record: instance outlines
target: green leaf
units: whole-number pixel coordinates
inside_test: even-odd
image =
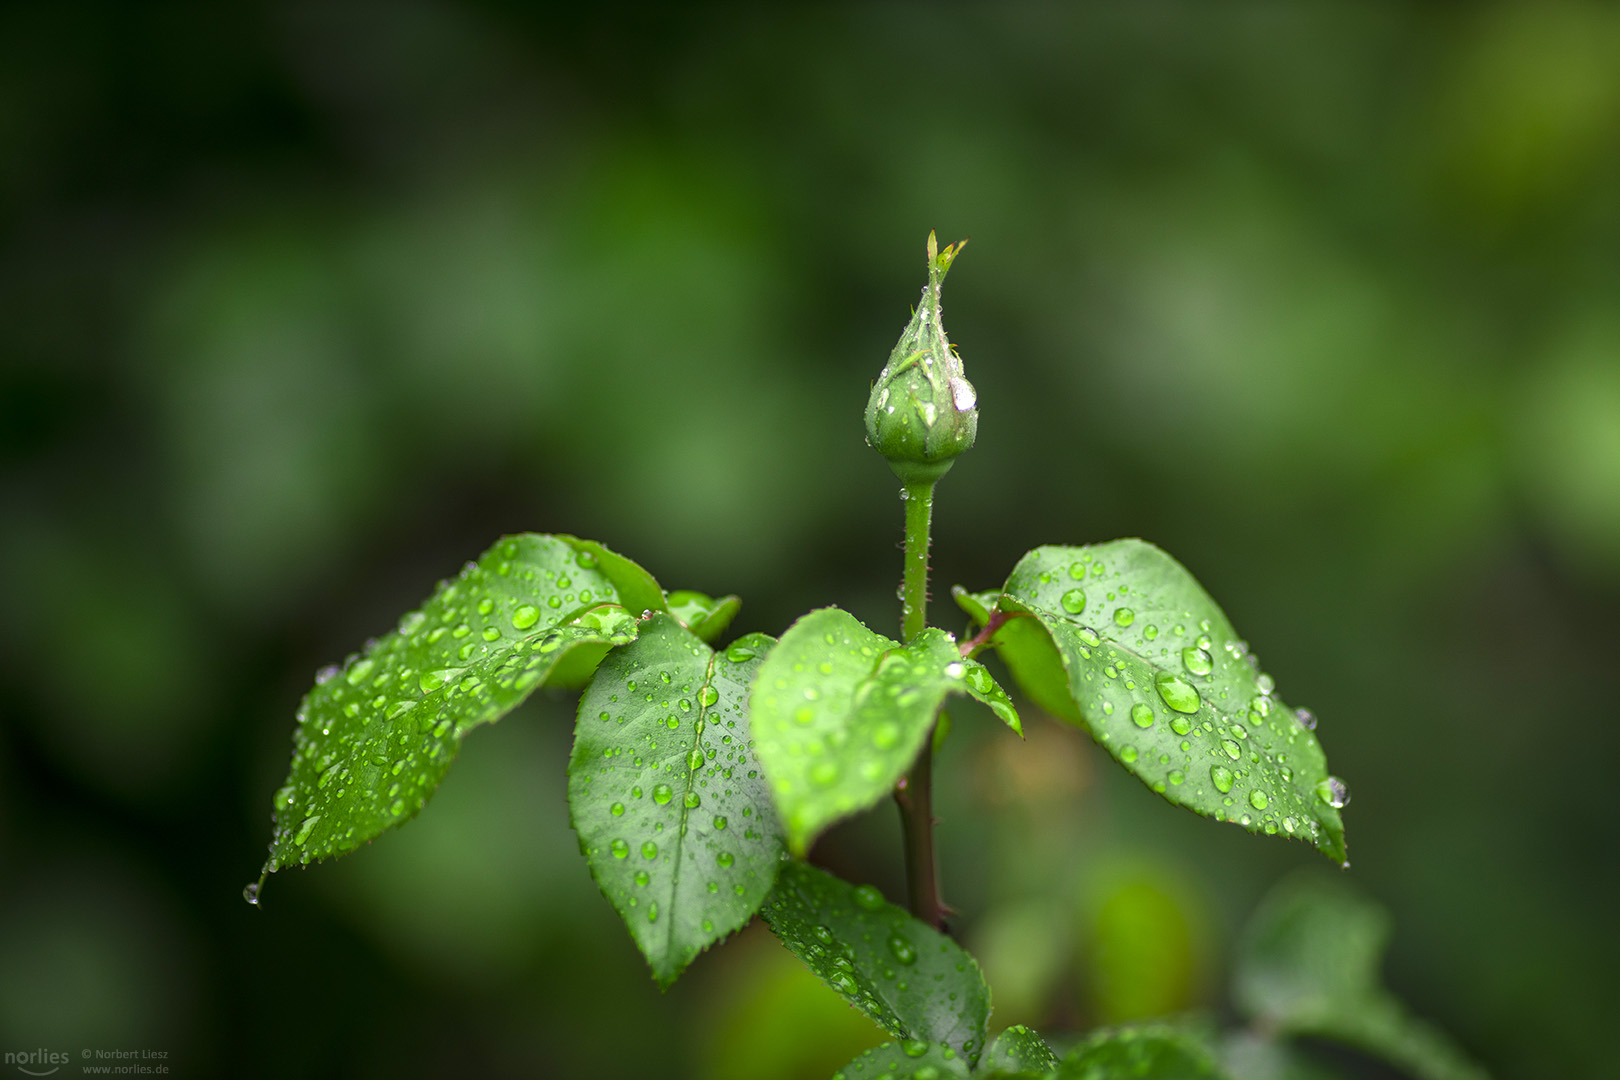
[[[833,1080],[945,1080],[952,1077],[968,1077],[970,1069],[962,1057],[948,1046],[917,1041],[887,1042],[864,1053],[834,1074]]]
[[[642,567],[598,542],[559,533],[558,538],[568,543],[589,563],[611,582],[618,594],[618,602],[634,614],[668,611],[665,594],[655,579]]]
[[[1064,1058],[1054,1080],[1116,1080],[1119,1076],[1145,1080],[1225,1080],[1225,1076],[1208,1050],[1189,1036],[1162,1024],[1098,1032],[1071,1050]]]
[[[601,567],[611,561],[618,578],[643,589],[629,561],[593,543],[560,536],[525,534],[503,538],[453,579],[442,583],[426,603],[342,665],[325,668],[301,704],[289,776],[275,797],[275,828],[265,872],[345,853],[418,813],[441,780],[468,730],[498,719],[552,677],[558,668],[635,638],[636,620],[622,605],[623,595]]]
[[[1241,944],[1235,978],[1235,998],[1242,1012],[1281,1033],[1318,1036],[1344,1042],[1387,1059],[1421,1080],[1483,1080],[1485,1074],[1433,1027],[1409,1016],[1399,1001],[1382,988],[1378,969],[1391,932],[1389,916],[1380,906],[1341,883],[1324,881],[1313,876],[1288,880],[1272,892],[1251,921]]]
[[[802,856],[816,836],[833,822],[869,807],[888,794],[916,759],[948,692],[969,694],[988,704],[1017,731],[1019,723],[1008,699],[980,663],[962,658],[953,637],[938,628],[925,629],[908,647],[875,633],[840,608],[826,608],[807,614],[786,631],[761,668],[751,698],[758,753],[772,787],[791,851]]]
[[[952,940],[888,902],[870,885],[856,886],[804,863],[784,862],[776,885],[760,913],[784,945],[856,1008],[898,1039],[947,1044],[956,1052],[975,1061],[984,1045],[989,1011],[989,993],[976,962]]]
[[[712,644],[729,625],[741,606],[739,598],[733,594],[717,599],[692,590],[678,590],[667,594],[668,609],[681,623],[706,642]]]
[[[1284,705],[1222,612],[1185,569],[1158,548],[1134,539],[1087,547],[1042,547],[1026,555],[1009,578],[997,610],[1012,617],[992,639],[1021,688],[1044,709],[1087,729],[1126,768],[1168,800],[1206,816],[1237,823],[1252,831],[1305,839],[1339,862],[1347,858],[1339,808],[1348,796],[1343,784],[1328,774],[1322,749],[1307,724],[1315,721]]]
[[[1002,1031],[991,1043],[979,1064],[979,1073],[994,1075],[998,1073],[1009,1076],[1023,1074],[1044,1076],[1059,1066],[1059,1060],[1047,1044],[1036,1032],[1024,1025],[1015,1025]]]
[[[717,653],[668,615],[655,615],[644,621],[639,638],[608,655],[580,703],[569,777],[569,802],[573,823],[595,881],[623,918],[661,986],[667,987],[702,950],[747,924],[772,886],[782,852],[768,790],[751,749],[746,690],[772,640],[756,633]]]

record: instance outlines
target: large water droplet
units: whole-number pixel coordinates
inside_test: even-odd
[[[1078,588],[1072,588],[1063,593],[1061,597],[1061,605],[1066,612],[1072,615],[1079,615],[1085,610],[1087,599],[1085,592]]]
[[[741,663],[754,658],[756,654],[755,649],[740,643],[734,643],[727,648],[725,655],[728,660],[734,663]]]
[[[1303,728],[1310,731],[1314,731],[1317,726],[1317,719],[1314,713],[1304,708],[1297,708],[1295,711],[1295,721]]]
[[[519,630],[524,630],[533,626],[538,622],[540,614],[539,609],[533,605],[523,604],[514,609],[511,620],[514,627]]]
[[[610,845],[610,851],[614,858],[623,859],[627,857],[629,853],[629,845],[624,839],[614,839]]]
[[[1233,775],[1227,768],[1218,765],[1211,767],[1211,779],[1217,790],[1224,794],[1230,792],[1234,781]]]
[[[1138,702],[1131,708],[1131,718],[1135,725],[1144,729],[1151,727],[1153,723],[1155,714],[1147,704]]]
[[[887,939],[887,945],[891,953],[899,963],[906,965],[915,964],[917,957],[917,951],[910,941],[897,932],[893,932]]]
[[[242,895],[245,901],[251,905],[258,906],[261,886],[259,882],[251,882],[244,886]]]
[[[1126,607],[1120,607],[1115,610],[1113,618],[1117,626],[1126,627],[1130,625],[1134,622],[1135,616],[1133,609]]]
[[[711,685],[705,685],[699,694],[698,699],[700,706],[706,708],[714,706],[719,701],[719,695],[716,689]]]
[[[882,910],[885,905],[885,900],[880,891],[872,885],[864,884],[854,890],[853,897],[856,905],[866,911],[873,912]]]
[[[810,777],[813,782],[819,785],[829,785],[837,780],[839,773],[838,764],[827,760],[822,760],[813,765],[810,771]]]
[[[1206,676],[1211,673],[1213,665],[1211,656],[1201,648],[1190,646],[1182,650],[1182,657],[1183,665],[1190,674],[1201,676]]]
[[[1196,689],[1183,679],[1169,672],[1160,672],[1155,678],[1156,689],[1167,706],[1178,712],[1188,714],[1196,713],[1199,709],[1201,700]]]
[[[656,858],[658,851],[658,847],[656,843],[650,840],[643,843],[641,847],[641,852],[645,858],[650,860]]]
[[[1315,791],[1319,799],[1324,803],[1336,809],[1342,808],[1347,805],[1350,800],[1350,792],[1348,787],[1340,778],[1330,776],[1315,786]]]
[[[672,788],[668,784],[660,783],[654,786],[652,790],[652,799],[661,806],[667,804],[671,801],[673,794]]]
[[[1255,789],[1250,792],[1249,799],[1250,804],[1257,810],[1264,810],[1269,804],[1269,797],[1265,792],[1258,789]]]

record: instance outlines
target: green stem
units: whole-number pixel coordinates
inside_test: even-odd
[[[933,735],[931,730],[910,772],[897,785],[894,795],[901,813],[910,912],[919,919],[940,930],[944,930],[946,909],[941,899],[934,845],[931,788]],[[927,625],[927,587],[933,483],[905,484],[905,541],[902,628],[903,640],[909,644]]]
[[[905,543],[903,589],[902,640],[909,644],[927,626],[928,557],[934,484],[930,482],[922,484],[906,484],[902,490],[905,501]]]

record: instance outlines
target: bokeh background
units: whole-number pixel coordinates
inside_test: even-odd
[[[1333,769],[1350,782],[1351,879],[1395,912],[1390,983],[1502,1077],[1608,1075],[1620,960],[1615,794],[1620,658],[1620,10],[1597,4],[1190,3],[653,10],[414,2],[383,4],[11,4],[0,10],[0,1040],[13,1047],[158,1049],[176,1075],[821,1077],[879,1035],[755,928],[707,956],[662,996],[578,857],[563,801],[571,701],[541,698],[470,740],[426,815],[343,861],[272,877],[258,911],[240,897],[261,862],[299,698],[317,668],[358,647],[504,531],[567,531],[603,539],[675,586],[743,594],[738,630],[778,632],[808,607],[838,602],[885,630],[895,625],[900,508],[888,470],[862,443],[863,400],[922,285],[925,234],[972,239],[946,290],[947,323],[981,395],[980,442],[940,487],[934,611],[954,627],[947,586],[993,587],[1029,546],[1143,535],[1177,554],[1226,606],[1291,701],[1314,708]],[[1273,882],[1320,856],[1176,811],[1130,780],[1079,734],[1040,721],[1022,747],[965,707],[941,763],[945,891],[996,990],[996,1027],[1023,1019],[1062,1031],[1175,1010],[1229,1015],[1225,986],[1237,929]],[[819,859],[901,897],[894,812],[886,806],[825,841]]]

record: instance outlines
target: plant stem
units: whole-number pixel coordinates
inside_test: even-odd
[[[908,644],[927,626],[928,572],[933,486],[931,482],[924,484],[908,484],[901,489],[905,502],[905,535],[902,598],[902,640]]]
[[[934,847],[931,790],[933,735],[931,730],[911,771],[896,785],[895,798],[901,813],[909,902],[913,916],[943,931],[946,911],[940,895]],[[909,644],[927,626],[928,557],[934,484],[930,482],[904,485],[905,528],[902,629],[903,640]]]

